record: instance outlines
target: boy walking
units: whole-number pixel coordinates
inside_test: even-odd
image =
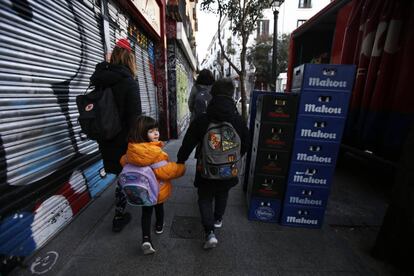
[[[177,163],[183,163],[187,160],[193,149],[197,146],[196,153],[197,163],[196,174],[194,184],[198,189],[198,203],[202,222],[206,235],[206,239],[204,245],[204,249],[215,248],[218,242],[213,229],[222,227],[222,221],[227,202],[229,190],[238,183],[238,177],[240,173],[240,168],[241,158],[246,152],[250,145],[249,137],[249,133],[246,125],[236,108],[233,98],[234,86],[231,79],[222,79],[214,82],[211,92],[212,98],[207,108],[207,112],[197,117],[190,125],[186,133],[181,146],[177,155]]]

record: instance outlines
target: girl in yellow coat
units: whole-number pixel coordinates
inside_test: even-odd
[[[161,161],[168,161],[168,154],[162,150],[163,142],[159,141],[159,133],[157,121],[150,117],[144,116],[139,116],[133,124],[128,137],[128,148],[126,154],[121,157],[120,163],[123,167],[127,163],[138,166],[148,166]],[[167,162],[165,166],[153,169],[155,175],[160,185],[160,189],[157,204],[153,206],[143,206],[141,219],[143,239],[142,248],[145,254],[151,254],[155,252],[151,239],[150,233],[152,212],[155,209],[156,218],[155,227],[155,234],[162,234],[164,225],[164,212],[163,203],[171,196],[172,186],[170,180],[182,176],[185,172],[185,165],[173,162]]]

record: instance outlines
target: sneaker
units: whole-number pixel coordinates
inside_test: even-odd
[[[217,228],[221,228],[222,226],[222,220],[216,220],[214,224],[214,227]]]
[[[120,216],[115,215],[113,219],[112,231],[115,232],[119,232],[130,222],[131,218],[131,217],[130,213],[126,212],[124,214]]]
[[[145,242],[143,242],[141,246],[144,255],[147,255],[155,253],[156,251],[153,247],[151,243],[152,242],[147,241]]]
[[[160,225],[156,225],[155,228],[155,233],[160,235],[161,234],[163,233],[164,229],[164,224]]]
[[[215,232],[210,232],[207,236],[206,240],[204,244],[204,249],[208,249],[215,248],[217,246],[218,242],[218,241],[214,233]]]

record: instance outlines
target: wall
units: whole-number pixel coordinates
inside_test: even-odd
[[[310,18],[322,9],[332,1],[328,0],[312,0],[312,8],[298,8],[299,0],[286,0],[281,6],[279,10],[278,21],[278,33],[281,34],[286,33],[290,33],[297,28],[297,20],[302,19],[306,20]],[[273,13],[271,10],[267,10],[267,18],[271,19],[270,26],[270,33],[273,33]]]
[[[158,120],[159,116],[157,101],[156,83],[155,76],[155,49],[154,42],[132,19],[129,15],[125,14],[119,6],[112,0],[109,3],[110,29],[110,48],[113,48],[118,38],[128,37],[136,57],[137,67],[137,80],[139,88],[139,94],[141,102],[142,111],[144,115],[150,116]]]
[[[177,125],[178,135],[180,135],[185,129],[189,122],[190,116],[189,117],[188,100],[189,96],[193,83],[192,72],[188,63],[181,49],[178,47],[177,57],[178,57],[176,65],[177,83],[177,99],[176,103],[177,109]]]
[[[76,214],[94,197],[114,180],[114,176],[108,175],[103,170],[96,143],[85,139],[77,123],[77,110],[74,96],[84,93],[89,83],[88,79],[94,69],[94,65],[104,57],[103,42],[99,32],[101,21],[100,7],[86,1],[83,3],[67,1],[58,3],[50,2],[46,6],[40,2],[17,2],[1,1],[0,6],[1,20],[0,61],[1,65],[0,76],[1,87],[0,92],[1,105],[0,134],[0,249],[1,259],[10,256],[28,256],[71,221]]]
[[[104,60],[104,47],[105,43],[100,2],[91,0],[81,1],[0,1],[0,103],[0,272],[14,256],[21,257],[29,256],[49,240],[72,220],[76,214],[109,185],[116,177],[105,173],[97,145],[94,141],[87,140],[81,133],[77,120],[76,96],[84,93],[89,84],[89,78],[93,72],[96,64]],[[140,95],[143,105],[143,109],[151,115],[157,115],[156,110],[146,109],[153,97],[145,102],[145,98],[156,93],[154,66],[157,62],[153,43],[124,12],[119,9],[114,2],[110,2],[109,16],[110,26],[110,47],[114,45],[116,38],[124,37],[129,33],[137,58],[138,64]]]
[[[171,18],[167,18],[167,35],[168,39],[167,48],[167,57],[168,61],[167,66],[168,84],[169,118],[171,138],[177,138],[186,128],[189,122],[189,118],[188,99],[193,82],[193,70],[190,66],[189,62],[177,38],[177,22]]]

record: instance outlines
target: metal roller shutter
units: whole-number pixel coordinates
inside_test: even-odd
[[[96,64],[104,59],[103,44],[100,28],[101,22],[100,7],[96,5],[96,1],[10,1],[1,0],[0,6],[0,254],[6,256],[27,256],[41,246],[70,221],[75,214],[100,190],[110,183],[114,177],[105,177],[96,143],[81,136],[77,118],[78,114],[74,98],[85,91],[89,83],[89,78]]]
[[[111,1],[109,3],[110,33],[111,48],[115,45],[117,39],[128,37],[135,52],[137,68],[137,78],[139,89],[139,94],[141,101],[141,106],[143,114],[150,116],[158,120],[158,110],[154,68],[155,63],[154,50],[154,44],[138,27],[131,19],[130,17],[121,10],[115,2]]]
[[[192,72],[189,64],[185,57],[185,56],[180,47],[177,47],[176,74],[177,86],[176,90],[177,96],[176,102],[177,108],[177,132],[179,136],[185,129],[189,123],[189,118],[188,99],[191,89],[193,85],[193,81],[191,73]]]

